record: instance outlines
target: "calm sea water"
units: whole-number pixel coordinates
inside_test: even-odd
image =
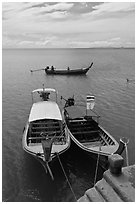
[[[41,88],[43,83],[48,87],[57,88],[59,95],[59,99],[61,95],[65,97],[75,95],[77,100],[83,100],[87,93],[93,93],[96,98],[96,104],[95,109],[101,117],[100,124],[119,141],[120,137],[127,137],[130,141],[128,147],[129,164],[134,164],[135,156],[135,85],[134,81],[127,84],[125,79],[135,79],[135,49],[63,49],[27,50],[3,50],[2,87],[2,114],[3,121],[2,126],[2,155],[3,163],[2,168],[3,188],[3,201],[75,201],[58,162],[53,165],[53,171],[55,179],[54,183],[46,173],[40,163],[23,151],[21,141],[23,128],[27,120],[31,105],[31,98],[30,94],[33,89]],[[83,195],[84,191],[93,185],[96,161],[83,155],[79,152],[70,149],[61,159],[74,192],[77,198]],[[93,69],[89,70],[86,76],[48,76],[42,71],[31,74],[29,70],[43,68],[48,65],[53,65],[59,69],[74,68],[87,67],[92,61],[94,62]],[[102,177],[103,170],[99,169],[98,180]],[[125,159],[125,152],[123,156]]]

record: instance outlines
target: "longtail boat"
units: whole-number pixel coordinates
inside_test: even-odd
[[[61,112],[57,103],[57,93],[55,89],[49,88],[43,88],[45,87],[38,89],[32,91],[32,100],[33,104],[31,108],[28,120],[26,125],[24,129],[22,143],[23,145],[23,149],[28,153],[33,156],[41,162],[49,173],[50,173],[51,177],[54,178],[53,177],[49,164],[51,162],[61,154],[63,154],[70,146],[70,138],[66,131],[66,127],[64,126],[64,122],[62,118]],[[34,102],[34,94],[40,96],[41,100],[36,102]],[[53,98],[55,99],[56,97],[56,101],[52,100]],[[36,96],[35,99],[36,101]]]
[[[51,75],[82,75],[86,74],[93,65],[93,62],[92,62],[89,67],[85,68],[74,69],[70,69],[69,67],[65,70],[57,69],[59,70],[56,69],[52,66],[50,69],[48,65],[45,69],[46,74]]]
[[[95,98],[93,95],[89,95],[88,97],[87,95],[87,103],[86,105],[78,104],[74,99],[74,95],[72,98],[64,99],[66,101],[64,106],[63,113],[66,123],[68,132],[72,142],[70,143],[74,146],[75,152],[77,148],[78,148],[85,153],[95,158],[99,155],[99,160],[102,167],[106,169],[108,168],[108,156],[112,154],[117,154],[121,155],[124,150],[126,145],[127,145],[128,141],[126,138],[122,138],[119,143],[115,140],[113,136],[108,133],[104,128],[99,125],[99,118],[100,116],[94,111],[93,110],[95,103]]]

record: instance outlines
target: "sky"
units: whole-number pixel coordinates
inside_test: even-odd
[[[135,2],[6,2],[2,2],[2,47],[5,48],[86,48],[109,47],[135,47]]]

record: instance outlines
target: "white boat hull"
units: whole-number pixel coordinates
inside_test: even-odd
[[[42,144],[40,143],[36,145],[32,146],[28,146],[27,143],[27,135],[29,127],[28,123],[27,123],[25,128],[24,131],[22,140],[22,144],[24,151],[31,155],[37,159],[41,161],[45,162],[44,152],[43,151]],[[70,145],[70,137],[69,137],[67,128],[65,128],[65,134],[68,135],[67,138],[66,144],[64,145],[54,145],[53,143],[51,151],[51,156],[49,162],[53,161],[57,156],[57,154],[60,155],[67,151],[69,149]]]

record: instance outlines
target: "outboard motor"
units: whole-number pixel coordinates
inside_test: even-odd
[[[66,102],[65,107],[72,106],[74,106],[75,103],[74,98],[68,98],[68,100]]]
[[[74,96],[67,99],[66,99],[61,96],[61,100],[64,99],[65,101],[65,107],[74,106],[75,103]]]

